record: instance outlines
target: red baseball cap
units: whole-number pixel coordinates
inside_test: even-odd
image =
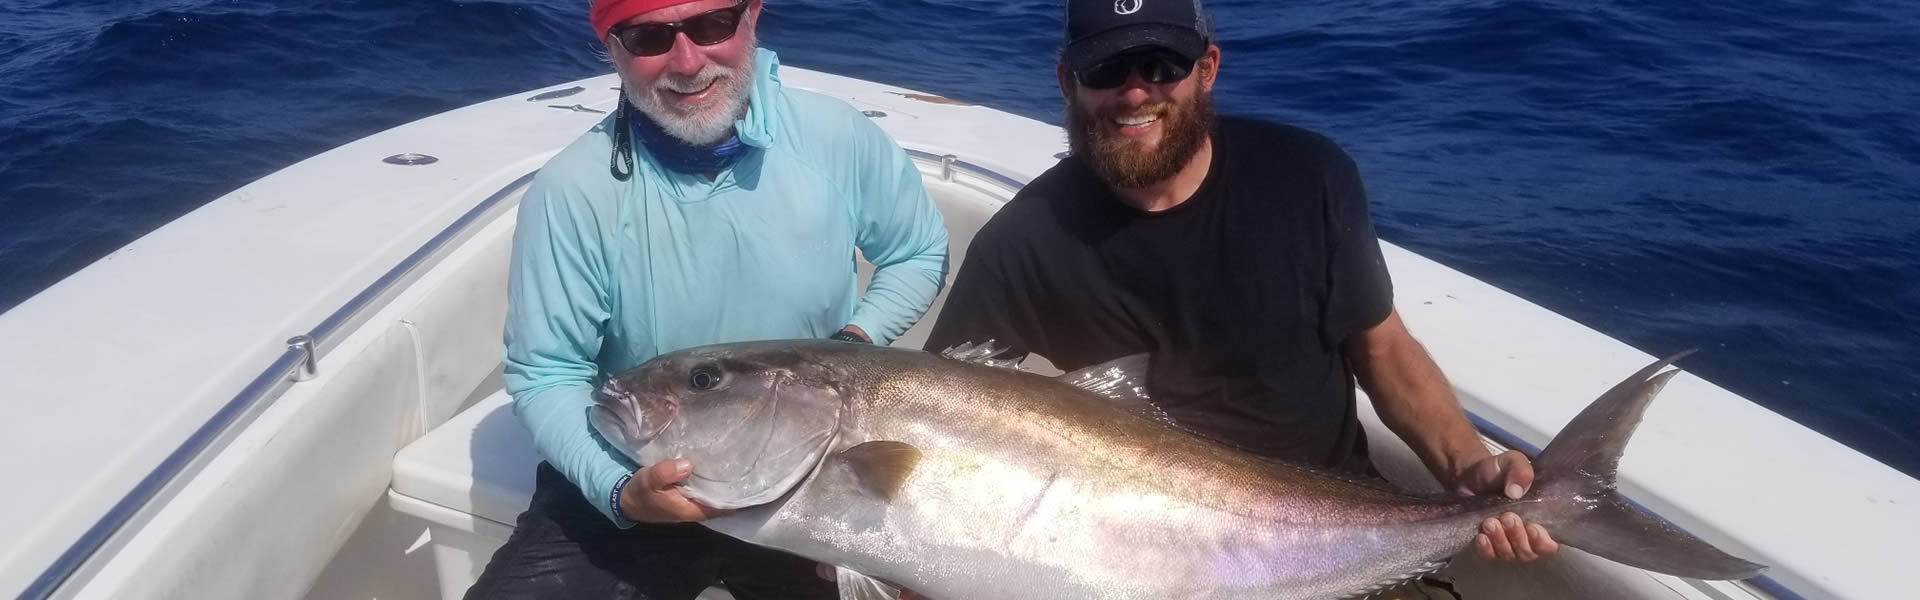
[[[593,28],[599,38],[604,39],[612,27],[639,15],[666,7],[692,2],[696,0],[594,0],[590,10],[590,17]]]

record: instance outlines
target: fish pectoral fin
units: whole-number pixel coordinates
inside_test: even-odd
[[[865,575],[842,566],[836,566],[835,580],[839,591],[839,600],[896,600],[902,595],[899,587]]]
[[[1407,573],[1388,578],[1342,596],[1341,598],[1360,600],[1412,598],[1414,593],[1421,597],[1432,598],[1426,591],[1426,586],[1421,585],[1420,581],[1429,574],[1444,568],[1449,564],[1449,559],[1426,562]],[[1453,591],[1452,583],[1443,582],[1437,587],[1458,598],[1459,594]]]
[[[842,452],[840,458],[853,474],[860,488],[865,492],[876,497],[890,501],[896,496],[921,459],[922,453],[916,446],[896,441],[870,441],[852,447]]]
[[[1152,420],[1169,425],[1179,425],[1176,421],[1152,400],[1148,392],[1146,375],[1151,355],[1145,352],[1124,357],[1059,375],[1059,380],[1099,395]]]

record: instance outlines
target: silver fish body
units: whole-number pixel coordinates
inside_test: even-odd
[[[604,401],[596,426],[636,431],[680,427],[733,440],[721,445],[609,436],[633,456],[687,456],[698,473],[706,463],[774,465],[783,470],[810,459],[805,472],[690,483],[688,495],[715,505],[746,497],[758,501],[706,526],[738,538],[857,571],[940,600],[1188,599],[1318,599],[1363,596],[1436,569],[1470,545],[1481,520],[1509,509],[1544,524],[1566,543],[1643,568],[1702,578],[1748,577],[1760,568],[1639,515],[1611,496],[1612,464],[1644,405],[1669,374],[1653,376],[1659,362],[1596,402],[1584,430],[1621,431],[1551,448],[1541,456],[1539,484],[1522,500],[1422,496],[1368,481],[1260,458],[1188,433],[1134,404],[1118,402],[1057,379],[919,352],[836,342],[784,341],[709,346],[663,356],[616,378],[620,398]],[[781,419],[832,426],[826,431],[780,426]],[[719,374],[723,382],[702,390],[696,373]],[[1572,474],[1594,468],[1603,461],[1605,479]],[[746,448],[753,458],[727,453],[727,448]],[[724,407],[695,415],[702,405]]]

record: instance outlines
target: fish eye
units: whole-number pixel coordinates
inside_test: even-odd
[[[694,368],[691,372],[689,382],[690,387],[696,391],[709,391],[718,387],[722,378],[720,371],[715,367],[702,365]]]

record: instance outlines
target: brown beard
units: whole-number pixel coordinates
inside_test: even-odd
[[[1067,108],[1068,134],[1071,153],[1081,158],[1105,183],[1123,189],[1141,189],[1163,181],[1178,173],[1198,152],[1215,125],[1215,114],[1210,92],[1200,89],[1192,100],[1185,102],[1169,102],[1159,111],[1164,134],[1157,146],[1144,148],[1139,142],[1110,133],[1102,124],[1128,110],[1120,109],[1106,111],[1099,115],[1091,115],[1070,96]]]

